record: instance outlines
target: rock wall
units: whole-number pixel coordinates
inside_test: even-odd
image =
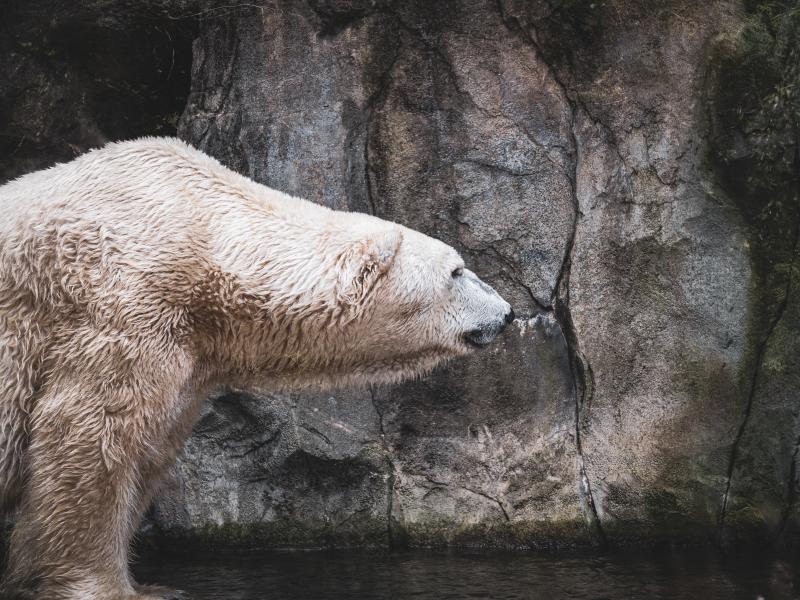
[[[797,539],[797,458],[800,433],[798,228],[800,224],[800,55],[800,12],[794,2],[506,0],[278,0],[231,6],[159,2],[107,12],[111,2],[86,2],[82,10],[87,32],[157,27],[168,33],[191,82],[186,101],[179,85],[158,87],[151,106],[183,106],[176,132],[191,143],[262,183],[336,208],[363,211],[422,230],[455,246],[473,269],[512,302],[519,317],[500,344],[415,383],[325,394],[278,394],[264,398],[238,393],[212,398],[150,515],[148,528],[161,534],[237,544],[322,546],[459,544],[524,547],[638,543]],[[122,126],[112,106],[69,101],[78,84],[53,83],[64,64],[91,98],[102,84],[86,79],[93,69],[57,52],[45,59],[19,47],[0,62],[5,71],[37,61],[38,103],[10,103],[24,84],[16,80],[0,90],[9,123],[1,124],[9,175],[63,156],[67,140],[54,128],[23,162],[15,162],[14,143],[25,147],[56,98],[92,118],[78,119],[73,132],[99,131],[103,140],[151,132],[161,117]],[[21,9],[11,39],[24,39],[37,14]],[[141,61],[120,76],[154,81]],[[95,142],[76,134],[68,141],[79,148]]]

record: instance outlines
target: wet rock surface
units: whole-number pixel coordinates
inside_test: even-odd
[[[196,34],[196,23],[173,16],[192,12],[191,1],[149,0],[133,3],[86,0],[76,3],[66,3],[55,0],[12,1],[3,4],[3,17],[0,21],[0,157],[0,182],[60,162],[69,160],[91,148],[101,146],[107,142],[145,135],[173,135],[188,93],[191,58],[191,43]]]
[[[368,212],[413,227],[454,245],[474,270],[512,302],[519,317],[500,343],[422,380],[389,388],[257,397],[239,392],[212,398],[148,518],[148,531],[233,544],[322,546],[450,544],[529,547],[682,541],[797,540],[798,338],[800,319],[796,254],[800,219],[798,137],[798,12],[792,3],[690,2],[463,0],[455,2],[328,0],[281,0],[224,7],[163,2],[135,9],[112,3],[85,3],[81,21],[99,56],[115,56],[108,32],[134,28],[119,44],[132,49],[150,14],[173,38],[186,88],[170,82],[143,111],[102,100],[103,82],[86,75],[98,71],[73,57],[89,51],[76,38],[57,46],[52,30],[75,30],[66,16],[47,20],[31,9],[17,9],[0,68],[10,74],[0,88],[2,147],[7,178],[108,139],[171,131],[176,119],[157,125],[178,106],[177,134],[231,167],[267,185],[340,209]],[[154,58],[118,61],[118,81],[142,80],[159,58],[158,44],[139,36]],[[23,45],[38,35],[47,41],[42,57]],[[120,119],[133,113],[144,115],[133,125]]]

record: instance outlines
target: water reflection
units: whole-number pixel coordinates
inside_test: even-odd
[[[787,562],[779,559],[774,561],[770,571],[769,579],[766,586],[767,594],[758,596],[758,600],[795,600],[797,597],[795,593],[795,585],[796,577],[793,567]]]
[[[143,553],[134,571],[141,582],[155,582],[183,589],[195,600],[313,599],[428,600],[465,599],[544,600],[701,599],[794,600],[797,558],[776,559],[763,552],[726,554],[694,549],[677,549],[657,551],[629,551],[610,554],[441,551],[387,552],[291,552],[174,554]]]

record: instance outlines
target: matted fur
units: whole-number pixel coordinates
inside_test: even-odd
[[[4,584],[6,598],[28,589],[42,599],[144,599],[158,596],[136,591],[128,570],[128,545],[158,481],[188,436],[204,397],[218,385],[265,388],[394,382],[423,373],[442,361],[467,352],[463,332],[501,322],[511,307],[467,270],[460,275],[463,262],[450,247],[415,231],[362,214],[337,212],[272,190],[231,172],[211,158],[177,140],[149,138],[113,145],[0,186],[0,512],[18,511]]]

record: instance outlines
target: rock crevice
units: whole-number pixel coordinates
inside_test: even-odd
[[[797,470],[800,429],[800,276],[798,272],[798,15],[787,0],[765,3],[611,0],[605,2],[500,0],[325,0],[254,2],[218,8],[183,0],[88,1],[70,12],[53,0],[16,4],[0,35],[0,146],[6,179],[113,139],[178,131],[178,135],[256,181],[337,209],[362,211],[421,230],[454,246],[472,269],[511,302],[519,316],[499,344],[421,380],[392,387],[322,393],[228,394],[211,399],[151,515],[158,532],[224,543],[281,546],[429,546],[453,544],[524,548],[752,539],[800,541]]]

